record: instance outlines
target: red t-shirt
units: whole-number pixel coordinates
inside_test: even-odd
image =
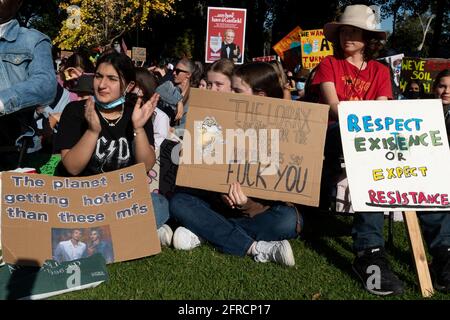
[[[360,100],[374,100],[378,97],[385,96],[391,99],[393,98],[390,75],[388,67],[374,60],[370,60],[364,70],[361,70],[344,59],[338,59],[333,56],[327,56],[320,64],[314,77],[312,84],[317,85],[323,82],[334,82],[339,101]],[[323,102],[321,97],[321,102]]]

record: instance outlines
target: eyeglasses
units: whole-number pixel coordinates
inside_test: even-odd
[[[179,75],[180,72],[187,73],[189,73],[189,71],[184,70],[177,68],[175,68],[174,71],[176,74],[177,75]]]

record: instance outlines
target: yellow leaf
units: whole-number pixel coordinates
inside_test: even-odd
[[[59,6],[61,10],[65,10],[74,5],[79,7],[79,10],[71,10],[68,19],[64,21],[58,35],[53,42],[62,49],[72,50],[81,47],[88,47],[109,45],[117,38],[138,27],[142,28],[147,24],[150,14],[155,15],[165,15],[175,13],[173,7],[175,0],[73,0],[69,1],[62,1]]]

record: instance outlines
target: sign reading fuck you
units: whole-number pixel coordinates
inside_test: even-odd
[[[177,185],[225,193],[228,193],[230,183],[239,182],[245,194],[257,198],[292,202],[314,206],[319,205],[320,186],[325,136],[328,119],[329,106],[325,105],[233,93],[222,93],[192,88],[188,117],[186,123],[186,129],[183,134],[183,151],[177,177]]]
[[[357,211],[374,211],[449,210],[450,206],[450,172],[448,163],[450,154],[441,100],[401,100],[399,101],[373,101],[343,102],[339,104],[339,117],[345,162],[353,208]]]

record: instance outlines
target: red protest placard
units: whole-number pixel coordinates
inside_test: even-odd
[[[244,60],[245,42],[246,9],[230,8],[208,7],[207,30],[205,54],[205,63],[211,63],[222,58],[227,58],[233,60],[235,64],[242,64]]]

